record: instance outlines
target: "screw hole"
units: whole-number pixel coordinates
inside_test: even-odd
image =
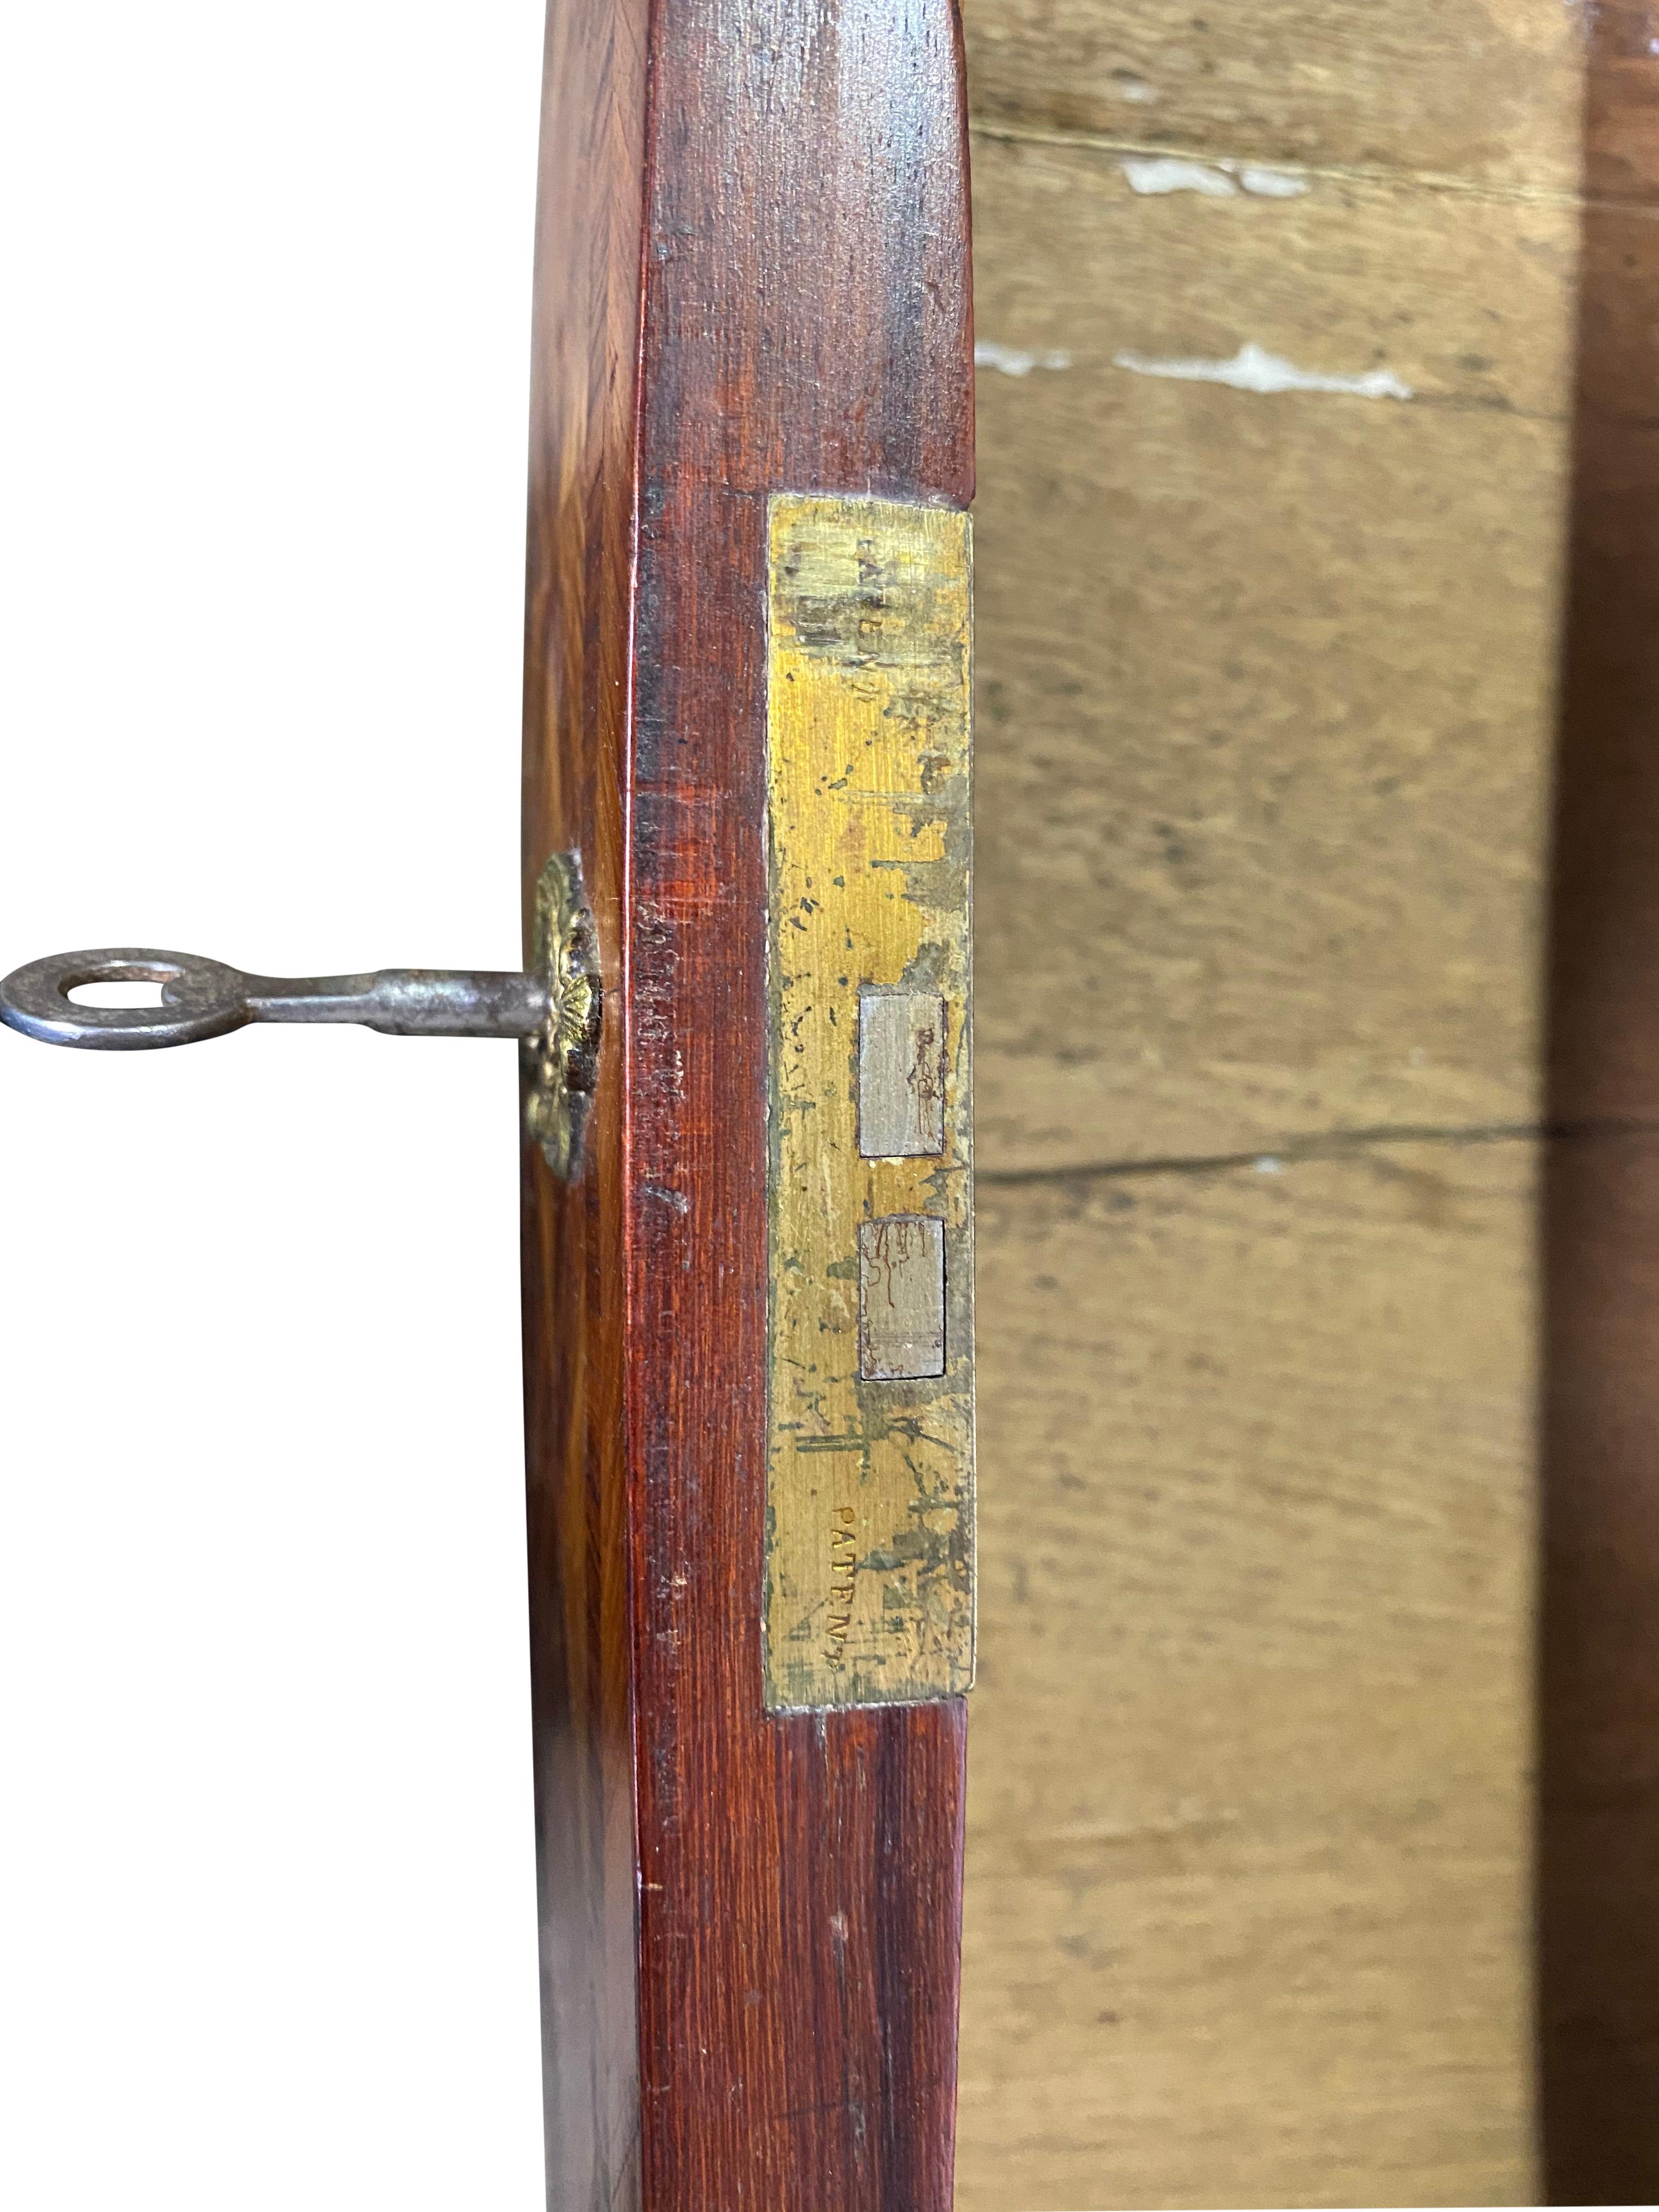
[[[71,1003],[86,1006],[112,1008],[160,1008],[163,1005],[161,983],[155,980],[126,980],[86,982],[74,986],[67,994]]]

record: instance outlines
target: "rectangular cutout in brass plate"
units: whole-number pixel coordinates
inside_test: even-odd
[[[936,1698],[963,1692],[972,1680],[974,1611],[969,951],[970,525],[960,512],[887,501],[780,494],[769,502],[768,677],[769,1153],[768,1514],[764,1593],[767,1707],[791,1711]]]
[[[908,1380],[942,1376],[945,1363],[945,1270],[942,1221],[927,1216],[897,1215],[860,1223],[860,1376],[864,1380]]]
[[[865,1158],[938,1157],[944,1150],[944,1113],[948,1030],[944,1000],[938,994],[865,988],[860,994],[858,1115],[860,1152]]]

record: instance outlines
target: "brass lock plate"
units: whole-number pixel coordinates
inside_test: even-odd
[[[769,955],[769,1484],[764,1600],[767,1705],[775,1711],[915,1701],[960,1693],[973,1677],[974,1595],[969,933],[970,826],[970,524],[960,511],[881,500],[779,494],[769,501],[768,674]]]

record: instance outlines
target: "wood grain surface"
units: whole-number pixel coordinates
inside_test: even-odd
[[[522,878],[529,953],[536,884],[551,851],[579,850],[596,916],[608,1006],[586,1175],[574,1188],[557,1181],[527,1135],[522,1168],[527,1528],[548,2204],[579,2212],[640,2203],[634,1743],[627,1558],[629,1480],[622,1405],[628,1334],[622,1095],[625,830],[644,129],[644,5],[550,9],[546,44],[536,246],[527,559]]]
[[[588,842],[611,997],[591,1179],[568,1194],[527,1165],[527,1365],[553,2204],[662,2212],[942,2212],[951,2203],[964,1732],[961,1702],[771,1721],[762,1710],[760,1603],[765,1456],[765,560],[767,495],[781,489],[865,493],[962,506],[972,493],[972,408],[964,118],[958,31],[948,0],[895,12],[874,0],[788,1],[761,21],[698,0],[671,10],[553,8],[541,228],[526,761],[526,882],[549,842]]]
[[[1363,0],[1247,0],[1224,9],[1166,0],[968,0],[975,122],[984,131],[1095,137],[1152,149],[1196,147],[1216,157],[1413,178],[1433,188],[1573,195],[1579,182],[1577,106],[1583,64],[1582,11],[1541,0],[1398,0],[1384,8]]]
[[[981,372],[978,1133],[987,1168],[1243,1152],[1298,1130],[1531,1122],[1539,1093],[1539,949],[1575,240],[1570,212],[1546,203],[1456,200],[1394,185],[1316,180],[1293,198],[1136,193],[1117,158],[1097,150],[987,143],[975,146],[980,337],[1023,353],[1066,355],[1066,368]],[[1224,363],[1248,343],[1312,373],[1396,374],[1413,399],[1249,390],[1125,369],[1117,357]]]
[[[1532,1886],[1539,1179],[1571,1158],[1627,1208],[1624,1249],[1587,1243],[1572,1325],[1602,1476],[1600,1541],[1634,1553],[1620,1578],[1588,1572],[1572,1601],[1583,1749],[1577,1902],[1558,1941],[1605,1954],[1644,1911],[1648,1838],[1614,1809],[1638,1789],[1648,1706],[1614,1690],[1639,1653],[1650,1578],[1638,1443],[1642,1253],[1635,1186],[1544,1134],[1546,888],[1586,204],[1607,194],[1600,343],[1645,363],[1644,258],[1651,145],[1637,120],[1651,84],[1636,9],[1610,10],[1587,125],[1583,15],[1538,0],[1376,10],[1332,0],[1249,0],[1223,15],[1152,0],[968,0],[980,346],[978,863],[981,1602],[969,1844],[958,2203],[969,2212],[1079,2212],[1079,2207],[1537,2201]],[[1649,1953],[1639,1939],[1609,2012],[1564,2004],[1582,2133],[1640,2131]],[[1629,927],[1626,1031],[1650,998],[1634,897],[1646,873],[1639,673],[1623,747],[1626,915],[1605,881],[1583,969]],[[1601,564],[1645,543],[1626,441],[1621,520],[1603,511]],[[1638,672],[1652,622],[1630,582],[1605,637]]]
[[[964,504],[973,489],[964,112],[956,23],[945,0],[896,13],[878,0],[843,0],[831,10],[791,0],[752,42],[709,0],[654,19],[645,289],[629,988],[629,1456],[633,1471],[645,2190],[647,2207],[941,2212],[951,2200],[964,1714],[959,1702],[778,1721],[762,1714],[758,1602],[764,1463],[764,635],[766,495],[778,489],[860,492]]]
[[[1534,1146],[1413,1143],[1260,1169],[1137,1170],[982,1189],[979,1203],[983,1565],[969,1832],[959,2194],[960,2209],[1527,2202],[1528,1912],[1522,1869],[1530,1726],[1525,1698],[1532,1501],[1516,1475],[1529,1450],[1533,1286],[1515,1260],[1529,1234]]]

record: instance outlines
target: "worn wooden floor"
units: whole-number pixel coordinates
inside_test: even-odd
[[[1433,2204],[1536,2201],[1530,1877],[1542,925],[1571,422],[1583,75],[1575,14],[1552,0],[1250,0],[1206,18],[1162,0],[969,0],[980,350],[978,890],[982,1674],[973,1709],[959,2185],[961,2212],[1075,2212],[1120,2206]]]

